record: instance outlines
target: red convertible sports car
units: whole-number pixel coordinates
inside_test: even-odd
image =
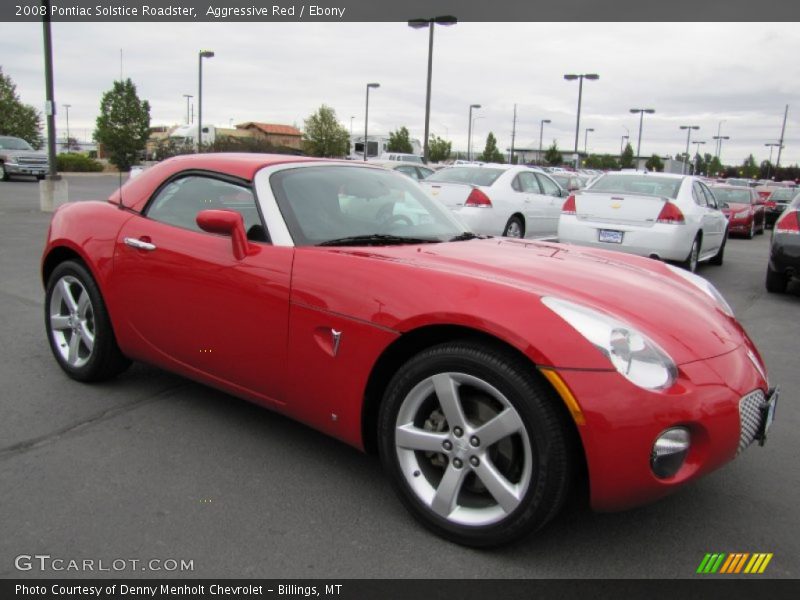
[[[654,500],[729,462],[754,441],[764,442],[778,400],[759,353],[720,294],[703,278],[651,259],[549,243],[476,236],[406,176],[363,163],[264,155],[206,154],[168,159],[132,179],[105,202],[69,203],[54,213],[42,262],[47,337],[58,365],[72,378],[89,382],[115,376],[133,360],[151,363],[284,413],[360,449],[377,452],[400,498],[423,524],[450,540],[473,546],[499,545],[542,527],[556,515],[569,494],[586,487],[594,510],[620,510]]]

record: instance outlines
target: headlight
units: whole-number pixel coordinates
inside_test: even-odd
[[[733,214],[733,218],[738,219],[743,219],[748,217],[750,213],[749,210],[745,210]]]
[[[645,389],[658,390],[669,388],[674,382],[677,376],[677,369],[671,358],[654,342],[642,333],[611,316],[581,305],[555,297],[542,297],[542,302],[568,323],[603,353],[607,356],[617,371],[634,384]]]
[[[673,266],[674,265],[665,264],[674,274],[678,275],[702,291],[714,300],[722,311],[724,313],[730,317],[734,318],[734,312],[730,306],[718,290],[709,282],[705,279],[684,269]]]

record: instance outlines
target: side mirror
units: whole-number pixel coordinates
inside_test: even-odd
[[[230,236],[232,240],[233,254],[237,260],[241,260],[247,256],[248,252],[248,244],[243,219],[240,213],[230,210],[208,209],[199,212],[196,217],[196,221],[199,227],[206,232]]]

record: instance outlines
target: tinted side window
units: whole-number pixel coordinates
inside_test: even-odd
[[[703,207],[707,206],[707,202],[699,183],[695,181],[692,185],[692,196],[695,203],[700,206]]]
[[[539,181],[543,191],[545,195],[560,197],[561,195],[561,188],[553,181],[548,177],[537,173],[536,176]]]
[[[196,222],[196,217],[199,212],[206,209],[227,209],[236,211],[242,215],[248,239],[255,241],[267,241],[266,233],[260,218],[252,192],[246,187],[204,176],[190,175],[172,181],[159,191],[148,207],[146,215],[151,219],[186,229],[202,232]]]
[[[714,195],[708,187],[700,183],[700,187],[706,198],[706,201],[709,208],[718,209],[718,204]]]
[[[520,172],[515,179],[519,187],[513,188],[520,192],[538,194],[542,193],[538,182],[532,172]]]

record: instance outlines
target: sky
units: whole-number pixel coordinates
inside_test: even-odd
[[[584,81],[579,142],[582,151],[588,127],[588,152],[618,154],[623,136],[629,134],[635,151],[640,120],[629,108],[655,108],[656,114],[645,115],[640,155],[673,155],[686,149],[686,134],[679,125],[698,125],[691,141],[706,141],[699,151],[714,153],[717,132],[731,138],[723,142],[721,158],[724,164],[740,164],[751,152],[758,162],[770,158],[767,143],[779,140],[785,107],[789,106],[781,165],[800,163],[800,44],[796,23],[464,23],[435,29],[430,131],[453,142],[453,149],[466,149],[469,104],[482,105],[474,113],[473,148],[480,152],[490,131],[494,133],[502,150],[510,147],[514,109],[517,105],[516,147],[539,148],[540,119],[552,120],[544,126],[544,147],[556,140],[560,150],[574,149],[578,83],[563,80],[565,73],[598,73],[599,81]],[[423,138],[428,47],[427,30],[413,30],[403,23],[52,23],[58,137],[65,135],[67,103],[71,136],[90,139],[102,95],[121,74],[132,79],[140,96],[151,103],[151,125],[177,125],[186,122],[186,94],[197,96],[198,50],[211,49],[216,55],[203,64],[203,121],[221,127],[251,121],[288,124],[303,128],[303,122],[324,103],[334,109],[344,128],[363,133],[366,83],[379,82],[380,88],[370,92],[369,133],[387,133],[405,125],[414,137]],[[43,110],[45,97],[41,23],[0,23],[0,67],[15,82],[22,101]]]

